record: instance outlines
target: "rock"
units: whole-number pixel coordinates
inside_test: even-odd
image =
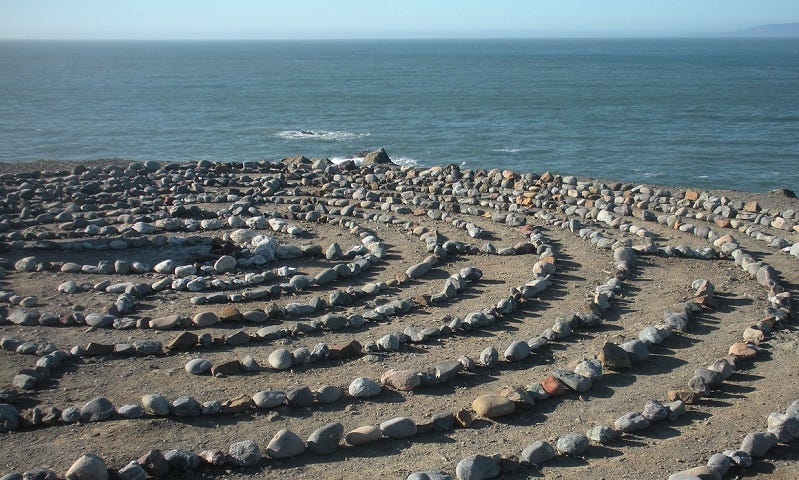
[[[381,388],[379,384],[370,379],[363,377],[358,377],[351,382],[348,389],[350,396],[357,398],[365,398],[375,396],[381,394]]]
[[[12,405],[5,403],[0,403],[0,432],[5,432],[15,430],[20,427],[20,415],[18,410]]]
[[[529,345],[524,341],[513,341],[506,349],[503,356],[507,360],[511,362],[516,362],[521,361],[525,359],[530,355],[531,351]]]
[[[400,391],[410,391],[420,386],[422,377],[419,373],[411,370],[398,370],[390,369],[383,374],[380,379],[380,383]]]
[[[198,359],[193,359],[186,363],[184,369],[189,373],[195,375],[201,375],[210,371],[212,366],[211,362],[205,359],[201,358],[196,358]]]
[[[279,349],[274,351],[269,355],[268,360],[269,365],[273,368],[279,370],[286,370],[292,366],[292,356],[290,351],[286,349]]]
[[[318,429],[311,434],[307,441],[307,448],[313,453],[319,455],[328,455],[334,453],[337,449],[343,433],[343,424],[336,422],[325,425]]]
[[[92,453],[86,453],[76,460],[66,473],[66,480],[108,480],[108,469],[103,459]]]
[[[556,457],[555,449],[548,442],[540,441],[536,441],[524,448],[519,459],[523,462],[535,465],[540,465]]]
[[[595,442],[603,445],[608,443],[616,439],[619,435],[617,431],[607,426],[603,425],[597,425],[588,430],[586,435],[588,439]]]
[[[227,255],[222,255],[214,264],[214,270],[218,273],[225,273],[235,271],[237,265],[237,261],[234,257]]]
[[[640,413],[636,412],[632,412],[621,416],[615,421],[614,425],[615,429],[622,432],[629,433],[648,428],[652,423]]]
[[[126,465],[117,472],[117,476],[119,480],[146,480],[147,476],[147,473],[141,465],[137,461],[133,460]]]
[[[630,361],[633,363],[640,363],[646,361],[650,355],[649,348],[647,342],[639,339],[635,339],[621,344],[621,348],[628,352]]]
[[[349,432],[345,437],[345,442],[350,445],[355,446],[373,442],[383,437],[379,427],[370,425],[371,426],[365,426],[359,427]]]
[[[658,422],[665,419],[669,416],[669,409],[660,402],[656,400],[649,400],[645,405],[641,413],[643,417],[649,420],[651,423]]]
[[[141,401],[143,409],[150,414],[158,416],[168,416],[171,412],[171,407],[169,401],[164,397],[160,395],[144,395]]]
[[[381,432],[385,437],[392,438],[406,438],[415,435],[417,432],[418,428],[416,424],[412,419],[405,417],[396,417],[382,422],[379,427]]]
[[[266,452],[270,457],[277,459],[284,459],[302,454],[305,450],[305,444],[299,436],[290,430],[283,429],[276,433],[267,445]]]
[[[702,398],[702,394],[698,392],[688,389],[683,388],[681,389],[672,389],[668,390],[667,395],[670,401],[675,401],[680,400],[686,404],[691,405],[698,403]]]
[[[12,382],[13,386],[21,390],[34,390],[38,384],[38,379],[31,375],[25,373],[21,373],[14,376]]]
[[[768,416],[767,425],[768,423],[767,431],[775,436],[780,443],[788,443],[799,437],[799,418],[780,413],[772,413]]]
[[[361,164],[364,166],[376,165],[391,164],[393,165],[393,163],[388,155],[382,146],[381,148],[375,151],[370,152],[366,153],[363,159]]]
[[[252,397],[253,403],[259,408],[274,408],[284,404],[287,400],[285,393],[278,391],[258,391]]]
[[[397,351],[400,347],[400,341],[399,336],[393,333],[390,333],[378,339],[377,344],[381,351]]]
[[[326,385],[321,387],[317,390],[315,395],[317,402],[323,404],[327,404],[335,402],[340,399],[343,393],[341,388],[333,385]]]
[[[179,417],[194,417],[202,415],[202,407],[200,403],[191,396],[181,396],[172,402],[171,409],[172,414]]]
[[[56,472],[44,467],[36,467],[31,469],[24,472],[23,473],[20,478],[23,480],[56,480],[58,477]]]
[[[750,360],[755,358],[757,354],[757,350],[751,345],[746,343],[740,342],[735,342],[730,348],[728,353],[733,356],[740,360]]]
[[[552,370],[552,375],[554,376],[569,388],[578,392],[581,393],[587,392],[592,387],[592,381],[588,378],[573,372],[565,369],[556,368]]]
[[[570,456],[578,456],[584,453],[587,449],[589,445],[589,440],[585,435],[577,433],[570,433],[558,439],[556,443],[556,448],[559,453]]]
[[[493,347],[489,347],[482,351],[479,357],[479,361],[482,365],[490,367],[496,365],[498,362],[499,358],[497,350]]]
[[[562,395],[566,392],[566,388],[565,384],[553,375],[548,375],[540,384],[543,389],[548,396],[553,397]]]
[[[624,349],[615,344],[609,342],[605,342],[598,357],[604,367],[613,370],[621,370],[631,367],[630,356]]]
[[[459,480],[479,480],[488,479],[496,477],[500,474],[500,470],[498,458],[494,456],[490,457],[478,454],[474,454],[460,461],[456,467],[456,475]]]
[[[14,324],[24,326],[33,326],[38,325],[41,314],[36,310],[21,308],[15,310],[7,317],[8,321]]]
[[[206,328],[216,324],[220,322],[220,320],[216,313],[209,311],[205,311],[197,314],[193,317],[192,321],[194,325],[200,328]]]
[[[185,472],[196,469],[200,465],[200,460],[198,456],[192,452],[178,449],[168,450],[164,455],[164,457],[168,464],[171,471],[176,472]]]
[[[109,400],[104,397],[96,397],[88,402],[81,408],[80,415],[81,421],[85,423],[101,421],[109,419],[115,413],[115,409]]]
[[[198,453],[198,457],[204,462],[209,465],[216,466],[225,466],[228,456],[224,451],[217,449],[212,449],[210,450],[204,450]]]
[[[602,364],[597,360],[584,360],[578,364],[574,369],[574,373],[582,376],[594,381],[600,380],[603,374],[602,369]]]
[[[298,408],[308,407],[312,405],[314,400],[314,397],[312,392],[308,386],[302,386],[289,390],[286,394],[286,398],[289,405]]]
[[[503,396],[495,394],[487,394],[479,397],[472,402],[472,408],[478,417],[491,418],[496,418],[514,413],[515,409],[515,404],[510,400]]]
[[[61,418],[62,422],[68,424],[72,424],[77,423],[80,419],[80,409],[73,406],[69,406],[62,411]]]
[[[409,475],[405,480],[452,480],[452,476],[448,475],[441,471],[426,471],[422,472],[414,472]]]
[[[752,457],[764,457],[768,450],[777,444],[777,438],[774,434],[765,432],[757,432],[753,433],[747,434],[742,441],[740,449]]]
[[[728,471],[730,466],[732,462],[730,458],[725,455],[721,453],[714,454],[708,459],[707,466],[711,468],[717,472],[721,477]]]
[[[140,405],[134,404],[129,404],[121,407],[117,410],[117,414],[124,418],[135,419],[140,418],[144,415],[144,411]]]
[[[698,466],[679,472],[673,474],[668,477],[668,480],[721,480],[721,477],[713,468],[705,466]]]
[[[742,468],[749,468],[752,464],[752,460],[751,456],[747,453],[741,450],[726,450],[721,453],[730,458],[731,462],[735,465]]]
[[[212,366],[211,371],[211,375],[215,377],[234,375],[241,371],[241,363],[237,360],[233,360],[221,363]]]
[[[686,412],[686,404],[681,400],[676,400],[666,405],[669,411],[668,415],[669,421],[675,421]]]
[[[161,451],[156,449],[150,451],[138,459],[137,461],[147,473],[155,477],[162,477],[169,473],[169,465]]]
[[[256,465],[261,461],[261,452],[256,442],[251,440],[244,440],[233,444],[230,446],[227,460],[228,465],[239,467],[248,467]]]

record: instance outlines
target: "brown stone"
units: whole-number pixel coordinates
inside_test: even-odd
[[[763,331],[751,327],[747,327],[744,331],[742,336],[744,341],[752,343],[758,345],[765,339],[765,335]]]
[[[715,224],[720,227],[725,228],[729,227],[730,225],[731,220],[729,218],[723,217],[717,217],[713,220]]]
[[[356,357],[361,355],[362,351],[362,346],[357,340],[353,340],[349,342],[335,347],[330,349],[330,359],[338,359]]]
[[[224,451],[217,449],[207,450],[201,451],[198,455],[202,461],[209,465],[216,466],[221,466],[225,465],[226,455]]]
[[[410,391],[420,386],[421,382],[421,376],[418,372],[411,370],[400,370],[390,369],[383,374],[380,379],[380,383],[400,391]]]
[[[500,395],[508,399],[519,407],[530,408],[536,404],[534,400],[525,389],[517,386],[504,386],[500,391]]]
[[[542,387],[549,395],[553,397],[563,395],[566,391],[566,386],[557,378],[552,375],[548,375],[541,383]]]
[[[242,412],[253,408],[253,403],[251,398],[247,395],[241,395],[230,400],[224,401],[221,405],[223,414],[229,414]]]
[[[348,444],[354,446],[369,443],[380,439],[382,435],[379,427],[371,425],[356,428],[348,433],[346,435],[344,440]]]
[[[686,190],[685,193],[684,198],[685,200],[694,201],[698,200],[699,196],[699,192],[694,190]]]
[[[551,173],[547,171],[542,174],[539,178],[540,182],[547,183],[553,180],[553,176]]]
[[[422,306],[422,307],[427,306],[430,304],[431,296],[429,295],[419,295],[412,298],[412,299],[415,305]]]
[[[598,358],[605,368],[612,370],[620,370],[628,368],[631,368],[631,362],[629,357],[629,353],[619,346],[610,342],[605,342],[599,354]]]
[[[473,422],[473,418],[470,412],[466,409],[462,409],[457,412],[455,412],[454,417],[457,424],[463,428],[470,428]]]
[[[152,450],[140,457],[137,461],[142,468],[149,474],[154,477],[162,477],[169,473],[169,465],[160,450]]]
[[[743,210],[746,212],[755,213],[760,212],[761,208],[759,204],[756,200],[752,200],[744,205]]]
[[[504,416],[511,414],[515,411],[515,404],[508,399],[500,395],[494,394],[487,394],[476,398],[472,403],[472,408],[478,417],[493,418]]]
[[[242,321],[243,317],[240,311],[235,307],[231,305],[224,305],[220,310],[218,314],[220,321],[225,322],[238,322]]]
[[[743,342],[735,342],[730,348],[728,354],[735,356],[739,360],[749,360],[754,359],[757,354],[757,350],[751,345]]]
[[[699,402],[702,397],[700,393],[687,389],[671,389],[667,392],[667,396],[670,401],[680,400],[687,404],[693,405]]]
[[[183,332],[175,338],[165,345],[165,349],[172,351],[188,350],[195,347],[198,343],[198,337],[196,334],[189,332]]]
[[[238,360],[230,361],[218,364],[214,364],[211,369],[211,373],[214,377],[218,376],[222,376],[233,375],[240,372],[241,368],[240,362]]]

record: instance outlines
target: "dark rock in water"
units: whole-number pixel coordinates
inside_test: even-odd
[[[363,158],[362,165],[387,164],[394,164],[382,146],[381,148],[376,151],[366,153]]]

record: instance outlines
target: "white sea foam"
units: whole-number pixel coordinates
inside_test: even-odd
[[[411,166],[418,166],[419,162],[415,159],[408,157],[391,157],[392,162],[398,165]],[[356,164],[361,164],[364,158],[360,157],[352,156],[350,157],[331,157],[330,161],[337,165],[342,163],[346,161],[352,161]]]
[[[493,152],[502,153],[517,153],[521,151],[523,149],[519,148],[502,148],[498,149],[494,149]]]
[[[368,132],[364,133],[344,131],[331,131],[293,130],[285,130],[274,133],[277,137],[290,140],[303,139],[330,141],[338,141],[371,136]]]

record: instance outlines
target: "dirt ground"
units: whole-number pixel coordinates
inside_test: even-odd
[[[302,455],[288,460],[263,460],[256,468],[236,469],[203,466],[191,475],[200,478],[405,478],[410,472],[440,469],[454,476],[458,461],[475,453],[517,455],[534,440],[554,441],[570,431],[583,433],[596,424],[611,425],[621,414],[640,410],[648,399],[665,400],[668,388],[685,385],[695,370],[723,356],[750,323],[763,317],[767,292],[729,259],[712,261],[644,256],[624,286],[601,328],[580,331],[519,363],[500,362],[499,366],[460,375],[450,382],[405,393],[387,389],[373,400],[345,398],[332,404],[193,418],[155,417],[28,429],[0,434],[0,475],[44,465],[62,474],[83,452],[94,452],[116,469],[152,449],[227,449],[232,442],[254,439],[263,451],[274,433],[286,427],[304,438],[326,423],[342,422],[345,432],[362,425],[374,425],[401,414],[422,423],[438,412],[456,412],[484,393],[497,393],[504,385],[523,386],[540,382],[554,366],[571,369],[582,359],[595,357],[606,340],[618,343],[637,337],[639,329],[660,322],[664,310],[691,297],[691,281],[702,277],[716,284],[719,308],[702,313],[687,334],[676,333],[654,349],[651,359],[626,371],[608,372],[585,394],[570,392],[499,420],[476,420],[471,428],[425,433],[401,440],[384,439],[361,447],[343,446],[331,456]],[[441,320],[489,307],[530,278],[534,255],[506,257],[486,254],[459,255],[435,266],[426,277],[393,287],[374,298],[360,301],[355,308],[439,291],[445,279],[466,265],[480,268],[484,276],[444,306],[429,306],[379,323],[235,347],[225,346],[164,356],[103,357],[71,361],[44,389],[22,393],[19,407],[80,405],[97,396],[106,396],[116,407],[140,402],[143,394],[159,393],[170,399],[189,394],[200,401],[229,399],[261,390],[286,390],[306,384],[313,390],[327,383],[345,388],[356,376],[377,379],[388,369],[420,369],[465,355],[475,358],[489,345],[502,352],[511,341],[534,338],[564,313],[579,310],[595,287],[609,278],[614,255],[565,230],[548,226],[529,215],[527,223],[540,226],[559,254],[553,285],[536,302],[485,330],[443,337],[394,352],[346,360],[331,360],[283,371],[271,370],[221,377],[191,375],[182,368],[187,361],[201,356],[215,363],[251,356],[263,367],[273,349],[373,341],[390,332],[441,325]],[[664,422],[604,446],[592,444],[583,458],[558,457],[539,469],[523,467],[501,479],[549,478],[624,479],[663,478],[676,471],[704,464],[711,454],[738,446],[746,433],[765,430],[768,413],[782,410],[799,396],[799,347],[799,333],[790,325],[763,345],[765,353],[745,366],[677,422]],[[0,289],[38,298],[39,311],[67,312],[77,305],[94,312],[117,296],[98,292],[63,294],[55,289],[62,282],[134,281],[151,283],[162,276],[154,273],[125,276],[52,272],[20,272],[7,268]],[[398,225],[360,221],[387,245],[388,257],[360,277],[273,301],[281,305],[342,288],[393,278],[427,255],[422,241]],[[95,342],[106,344],[150,340],[169,341],[181,331],[125,330],[12,325],[0,322],[0,334],[64,348]],[[168,257],[180,264],[208,246],[94,252],[35,251],[38,260],[87,264],[122,258],[153,264]],[[731,469],[726,478],[799,479],[799,443],[776,446],[749,469]],[[221,310],[222,305],[191,305],[189,292],[166,291],[143,299],[134,317]],[[799,260],[748,236],[734,235],[742,246],[775,268],[791,292],[799,283]],[[360,240],[345,227],[297,221],[310,235],[298,241],[281,232],[275,238],[285,243],[352,246]],[[656,234],[658,245],[707,246],[705,241],[656,223],[631,219]],[[10,386],[18,369],[31,368],[38,357],[0,351],[0,387]],[[394,215],[436,230],[448,238],[478,246],[483,243],[450,224],[419,215]],[[518,229],[477,217],[496,246],[510,246],[524,238]],[[776,195],[724,192],[743,200],[758,199],[763,207],[799,209],[799,201]],[[0,164],[0,173],[65,168],[52,162],[39,164]],[[331,263],[323,259],[297,259],[286,263],[312,275]],[[195,330],[217,336],[243,329],[251,333],[259,327],[245,323]],[[235,305],[242,310],[267,308],[270,301],[249,301]],[[11,250],[1,254],[10,265],[31,252]],[[616,230],[604,229],[607,237],[641,240]],[[791,243],[799,241],[799,234],[781,233]],[[201,205],[215,211],[222,205]]]

